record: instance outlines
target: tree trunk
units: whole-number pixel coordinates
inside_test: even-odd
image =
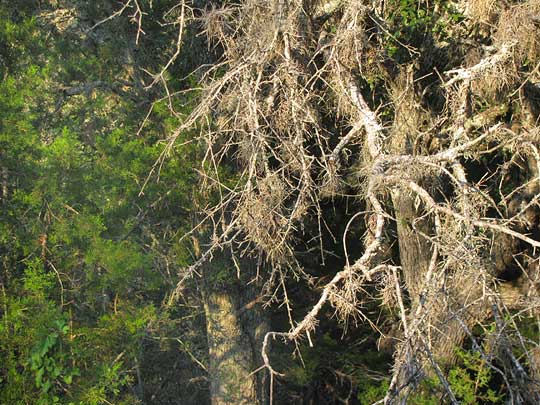
[[[428,270],[431,258],[431,244],[425,237],[420,234],[429,235],[432,231],[432,226],[426,218],[421,218],[414,206],[414,199],[401,190],[393,190],[392,197],[396,219],[400,258],[400,263],[402,267],[405,282],[413,308],[416,308],[418,303],[426,274]]]
[[[468,272],[460,272],[455,265],[445,271],[456,272],[445,279],[443,288],[430,286],[430,296],[422,296],[426,287],[426,279],[433,253],[432,243],[429,239],[435,232],[432,216],[426,214],[423,203],[416,204],[416,195],[406,189],[395,188],[390,194],[397,224],[397,232],[399,248],[399,258],[405,286],[410,302],[408,314],[409,319],[412,323],[419,313],[426,313],[424,309],[429,308],[429,317],[422,316],[422,329],[429,330],[429,349],[434,359],[447,364],[455,362],[455,347],[459,346],[465,336],[465,332],[460,323],[470,326],[478,320],[479,312],[485,311],[480,302],[470,305],[479,297],[481,284],[471,279],[476,276]],[[415,155],[414,145],[418,145],[417,131],[424,117],[419,97],[414,93],[414,83],[413,70],[409,69],[402,71],[393,84],[392,94],[396,103],[396,116],[389,146],[392,152],[399,155]],[[435,185],[440,181],[435,177],[416,180],[433,195],[437,194]],[[423,342],[415,343],[424,345]]]
[[[269,328],[256,299],[257,287],[256,283],[248,284],[255,269],[254,263],[249,260],[243,260],[239,263],[241,272],[238,278],[236,269],[229,255],[222,252],[216,254],[213,260],[203,268],[203,296],[207,327],[209,354],[210,393],[212,404],[265,404],[267,395],[266,382],[262,371],[254,373],[262,364],[260,357],[260,350],[264,333]]]

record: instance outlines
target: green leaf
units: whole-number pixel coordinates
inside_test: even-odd
[[[37,388],[42,386],[42,382],[43,376],[45,371],[44,368],[39,368],[36,373],[35,379]]]

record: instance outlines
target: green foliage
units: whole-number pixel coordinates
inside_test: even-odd
[[[449,373],[448,380],[457,398],[464,404],[490,403],[491,404],[503,403],[503,396],[495,390],[490,387],[493,371],[486,364],[478,352],[470,353],[459,349],[458,355],[463,363],[461,366],[453,368]]]
[[[402,62],[408,59],[408,52],[404,46],[411,46],[419,49],[425,41],[433,41],[433,37],[439,40],[445,40],[449,38],[449,29],[455,24],[462,20],[464,16],[456,10],[452,3],[446,0],[428,1],[400,0],[393,0],[388,3],[389,15],[387,19],[391,27],[391,30],[386,47],[389,56],[393,57],[398,61]]]
[[[454,394],[460,403],[471,405],[485,403],[495,404],[504,403],[504,394],[494,382],[493,370],[487,366],[485,361],[478,352],[472,352],[459,348],[457,349],[458,360],[458,364],[452,367],[448,372],[446,378]],[[412,403],[419,404],[432,405],[439,404],[441,399],[445,394],[442,384],[436,376],[425,380],[422,383],[421,389],[415,394],[411,398]]]
[[[73,383],[73,378],[79,374],[79,370],[68,366],[69,358],[69,353],[63,352],[62,338],[68,334],[69,328],[64,319],[55,320],[52,331],[36,344],[32,352],[29,360],[30,370],[35,373],[35,385],[41,392],[39,403],[59,403],[59,397],[54,395],[55,387],[64,384],[68,386]]]
[[[479,352],[456,348],[457,363],[446,370],[445,377],[458,401],[463,404],[501,404],[505,402],[505,395],[504,388],[497,381],[497,375],[486,363]],[[436,405],[445,402],[448,398],[442,383],[436,375],[432,375],[422,380],[417,390],[409,396],[408,403],[422,405]],[[382,399],[386,394],[390,382],[388,378],[383,378],[379,380],[374,380],[360,374],[357,380],[358,392],[357,396],[361,403],[373,403]],[[376,356],[375,351],[369,351],[361,357],[364,364],[369,364],[373,371],[382,360]],[[335,364],[344,364],[338,356],[335,360]],[[335,348],[331,348],[330,352],[335,352]],[[325,346],[322,350],[328,350]],[[484,346],[484,351],[488,350]],[[536,324],[532,321],[531,325]]]
[[[387,379],[385,379],[379,383],[367,380],[364,380],[363,384],[361,384],[358,395],[358,399],[363,403],[369,404],[374,403],[384,398],[391,382]]]
[[[180,121],[166,112],[166,103],[158,103],[140,133],[139,129],[150,106],[133,84],[131,97],[120,97],[109,89],[96,89],[90,93],[68,97],[59,89],[99,80],[113,84],[137,80],[130,76],[133,69],[125,59],[124,51],[134,41],[129,24],[112,24],[107,41],[101,42],[72,31],[60,32],[37,14],[54,10],[54,6],[0,1],[0,168],[8,172],[7,198],[0,196],[0,403],[136,404],[139,400],[132,394],[136,367],[144,356],[144,343],[150,333],[150,326],[159,319],[164,323],[169,313],[161,311],[161,304],[174,282],[169,269],[186,263],[189,253],[186,246],[178,242],[178,235],[189,228],[189,214],[196,178],[191,168],[199,149],[195,143],[174,150],[159,172],[159,181],[152,177],[140,196],[142,185],[165,146],[160,142]],[[73,12],[100,19],[109,11],[97,2],[81,2]],[[180,112],[184,115],[189,112],[189,99],[175,101]],[[161,61],[154,57],[146,68],[154,67]],[[167,35],[155,41],[168,43]],[[108,34],[103,26],[98,35]],[[144,91],[144,96],[161,96]]]
[[[444,394],[442,391],[442,385],[437,377],[426,378],[426,379],[422,381],[420,388],[417,392],[411,395],[410,402],[421,405],[437,405],[441,403],[441,399]]]
[[[122,361],[115,361],[111,364],[103,364],[97,369],[95,378],[97,382],[83,393],[80,398],[80,404],[99,405],[108,402],[108,398],[118,398],[121,393],[123,388],[127,386],[132,382],[132,378],[123,371],[124,365]],[[131,398],[133,404],[138,402],[135,398]]]
[[[56,283],[55,277],[54,273],[48,273],[44,271],[44,267],[42,261],[35,257],[34,259],[28,260],[24,271],[23,282],[24,280],[23,288],[30,294],[39,300],[45,300],[46,298],[51,292]]]

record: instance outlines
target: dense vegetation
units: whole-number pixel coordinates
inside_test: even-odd
[[[186,315],[181,308],[168,310],[163,305],[176,279],[176,267],[189,263],[189,251],[178,237],[189,229],[189,218],[195,182],[192,166],[197,152],[193,145],[176,148],[160,171],[159,182],[153,178],[140,195],[143,182],[164,147],[159,142],[181,119],[170,116],[165,102],[158,102],[159,93],[144,91],[140,68],[156,69],[160,66],[154,52],[167,47],[171,35],[161,28],[148,33],[152,43],[140,44],[137,54],[130,24],[119,20],[116,25],[86,33],[92,21],[106,17],[112,9],[96,3],[75,8],[39,7],[31,2],[2,2],[0,13],[1,75],[0,165],[2,170],[1,253],[2,325],[0,329],[0,403],[133,403],[158,391],[168,375],[153,375],[146,359],[172,368],[185,367],[186,359],[181,356],[178,341],[164,342],[160,338],[183,338],[198,331],[183,330],[191,321],[177,328],[174,320]],[[153,102],[154,108],[143,129],[139,130]],[[190,309],[189,316],[196,318],[198,313]],[[162,347],[171,349],[160,357]],[[144,55],[149,46],[153,54]]]
[[[539,1],[411,1],[301,0],[194,0],[54,1],[0,0],[0,404],[239,404],[490,403],[538,403],[540,388],[538,285],[540,281],[540,134]]]

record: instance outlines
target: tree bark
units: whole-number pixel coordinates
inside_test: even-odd
[[[427,238],[419,234],[429,235],[432,231],[432,224],[425,218],[419,218],[419,213],[415,210],[413,197],[407,194],[402,190],[393,190],[392,197],[397,225],[397,229],[400,257],[400,261],[403,271],[405,282],[413,308],[417,306],[419,299],[425,276],[428,270],[431,258],[431,245]]]
[[[260,349],[264,334],[269,327],[255,297],[257,292],[256,283],[247,284],[254,272],[255,266],[252,260],[240,260],[240,277],[237,277],[236,269],[229,254],[220,252],[203,268],[203,299],[206,318],[209,355],[210,393],[212,405],[229,404],[267,404],[267,383],[262,371],[254,373],[262,364],[260,357]]]

